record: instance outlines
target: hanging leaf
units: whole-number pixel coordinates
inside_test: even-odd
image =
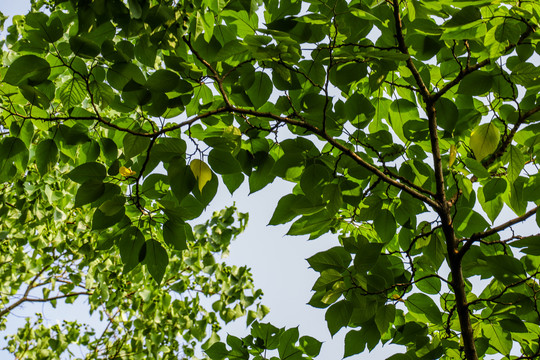
[[[208,165],[202,161],[197,159],[191,160],[190,166],[191,170],[196,179],[198,183],[198,187],[201,192],[205,185],[211,180],[212,176],[212,172]]]
[[[141,252],[145,246],[145,238],[141,231],[135,226],[127,228],[122,235],[118,245],[123,264],[124,264],[124,272],[129,272],[139,264]]]
[[[450,167],[452,167],[453,163],[455,162],[457,153],[457,149],[455,145],[453,143],[450,148],[450,152],[449,156],[448,165]]]
[[[36,164],[39,172],[42,176],[51,170],[55,166],[57,159],[58,153],[58,149],[56,143],[51,139],[47,139],[40,142],[36,147]]]
[[[172,247],[176,250],[183,250],[187,249],[187,241],[194,241],[193,232],[190,225],[188,224],[173,220],[167,220],[163,225],[163,237],[166,243]]]
[[[508,178],[510,182],[514,182],[520,174],[525,164],[525,160],[523,155],[521,151],[515,146],[510,146],[508,152],[509,164],[507,172]]]
[[[144,260],[148,270],[156,283],[160,284],[162,280],[165,273],[166,268],[169,262],[169,259],[166,251],[162,245],[157,241],[152,239],[146,240],[146,256]]]

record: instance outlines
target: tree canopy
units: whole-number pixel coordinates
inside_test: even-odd
[[[260,322],[265,312],[247,269],[232,268],[214,260],[214,255],[227,251],[230,240],[245,226],[244,215],[235,220],[233,209],[222,211],[205,225],[192,226],[219,190],[234,193],[245,180],[252,193],[270,186],[276,177],[296,184],[278,203],[269,225],[290,224],[288,235],[308,235],[311,240],[332,232],[341,244],[308,258],[309,266],[319,274],[309,305],[324,310],[330,334],[345,331],[345,358],[390,342],[406,347],[389,359],[480,359],[493,354],[505,359],[533,359],[540,356],[540,311],[538,303],[540,260],[538,155],[540,151],[540,70],[538,66],[540,6],[536,1],[370,0],[196,0],[33,0],[30,14],[14,17],[5,39],[0,72],[1,126],[0,156],[2,267],[1,327],[18,293],[47,284],[41,302],[87,295],[112,321],[101,337],[73,323],[46,329],[38,323],[28,325],[11,340],[9,349],[19,355],[48,358],[74,342],[88,347],[88,358],[119,356],[166,358],[193,357],[193,339],[202,343],[209,359],[316,358],[322,345],[318,340]],[[249,334],[242,338],[229,335],[224,343],[215,332],[220,318],[226,321],[248,314]],[[205,310],[194,297],[184,296],[189,290],[220,297],[211,310]],[[515,233],[513,226],[527,223],[531,234]],[[510,210],[513,218],[501,218],[503,207]],[[473,287],[472,278],[485,280]],[[116,321],[113,311],[124,315]]]

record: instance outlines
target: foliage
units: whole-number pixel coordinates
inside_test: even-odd
[[[325,310],[330,333],[346,328],[345,357],[390,341],[408,348],[391,359],[477,359],[493,353],[506,358],[532,359],[539,356],[538,237],[507,233],[516,224],[537,218],[540,179],[538,171],[540,103],[538,97],[540,71],[534,60],[540,51],[537,32],[540,8],[536,1],[364,0],[317,0],[306,2],[289,0],[107,1],[36,1],[30,15],[15,17],[6,39],[0,90],[5,131],[0,146],[0,181],[28,190],[45,181],[65,181],[62,211],[81,209],[90,228],[84,232],[92,249],[104,242],[109,250],[91,255],[118,265],[118,250],[124,265],[122,276],[135,279],[146,274],[135,265],[142,263],[158,284],[167,284],[166,270],[173,267],[176,251],[190,257],[198,243],[185,221],[198,218],[217,192],[220,180],[232,194],[246,180],[252,193],[265,188],[277,177],[295,183],[295,189],[280,200],[269,224],[291,224],[288,234],[315,238],[332,231],[342,244],[310,257],[309,265],[321,275],[313,287],[312,306]],[[305,347],[295,329],[281,330],[255,322],[248,337],[209,342],[207,355],[214,359],[259,359],[277,347],[279,357],[288,359],[317,356],[312,346]],[[28,201],[19,191],[13,208],[27,215]],[[54,190],[36,189],[44,204],[54,203]],[[279,346],[256,334],[262,329],[279,337]],[[507,222],[498,217],[507,206],[516,216]],[[479,275],[486,282],[473,290],[471,279]],[[16,229],[33,229],[23,222]],[[283,355],[286,345],[295,352]]]
[[[3,186],[2,229],[2,251],[0,255],[1,302],[3,306],[0,311],[1,327],[5,329],[9,314],[28,303],[49,303],[56,308],[59,299],[97,314],[105,323],[102,330],[76,319],[52,325],[43,321],[41,315],[34,319],[27,318],[25,325],[8,338],[7,349],[18,358],[33,359],[57,359],[73,356],[80,351],[89,359],[118,358],[145,359],[165,359],[192,358],[197,344],[215,338],[221,325],[249,313],[248,319],[262,318],[268,310],[258,303],[262,292],[254,289],[249,269],[228,266],[216,260],[216,256],[226,253],[231,241],[245,228],[247,218],[245,214],[236,215],[233,207],[222,211],[204,224],[195,226],[191,236],[186,242],[190,252],[172,252],[160,286],[137,266],[139,258],[131,259],[131,247],[137,248],[149,255],[153,246],[160,247],[147,231],[151,227],[140,230],[123,220],[121,235],[110,233],[97,234],[89,231],[90,215],[71,206],[77,186],[54,171],[41,178],[37,172],[28,174],[27,182]],[[158,264],[166,266],[165,260],[161,259]],[[146,262],[151,275],[155,274]],[[72,345],[80,346],[76,351]],[[212,301],[211,310],[207,304]]]

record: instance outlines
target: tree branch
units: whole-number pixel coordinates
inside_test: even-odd
[[[521,115],[518,120],[512,128],[510,132],[496,152],[491,155],[484,161],[482,163],[485,167],[489,167],[497,159],[503,155],[506,150],[511,144],[514,137],[517,132],[522,124],[530,117],[540,111],[540,105],[534,108]]]
[[[479,241],[484,238],[493,235],[510,227],[518,223],[522,222],[526,220],[530,217],[537,213],[538,206],[535,207],[521,216],[508,221],[496,227],[490,229],[484,232],[474,234],[467,240],[463,246],[459,251],[458,255],[461,259],[468,250],[469,250],[473,243]]]
[[[450,205],[446,200],[445,185],[440,148],[438,140],[436,110],[434,105],[436,100],[430,92],[423,81],[410,56],[406,45],[402,29],[402,24],[399,11],[399,0],[393,0],[393,9],[396,26],[396,36],[400,50],[404,54],[409,55],[407,61],[407,66],[412,73],[415,79],[425,103],[425,108],[428,119],[428,123],[432,155],[433,156],[436,190],[437,207],[435,208],[441,218],[442,224],[442,229],[446,242],[448,262],[452,276],[451,286],[454,290],[456,305],[465,352],[465,356],[467,360],[477,360],[478,358],[474,340],[474,336],[467,301],[467,296],[461,263],[461,259],[457,254],[457,241],[450,212]]]
[[[39,278],[50,266],[51,265],[47,265],[36,274],[32,279],[28,285],[23,295],[19,300],[5,308],[1,310],[0,311],[0,317],[1,317],[8,313],[26,301],[31,290],[36,287],[35,283]]]
[[[357,163],[378,177],[383,181],[408,193],[415,198],[420,200],[433,208],[434,210],[439,211],[440,207],[438,203],[429,197],[417,191],[402,183],[391,178],[375,166],[367,162],[352,150],[347,147],[317,127],[309,123],[288,117],[279,116],[272,113],[239,108],[233,106],[229,109],[231,112],[248,115],[267,118],[292,125],[300,127],[307,130],[320,137],[352,159]]]
[[[467,65],[465,68],[461,69],[458,75],[453,80],[448,83],[441,89],[438,92],[431,95],[431,99],[435,102],[453,87],[458,84],[459,84],[462,79],[473,72],[486,66],[491,63],[491,59],[486,59],[472,66]],[[510,44],[505,48],[504,53],[509,51],[516,47],[520,44],[534,31],[535,31],[535,27],[531,27],[529,26],[526,31],[522,34],[516,44]]]
[[[423,97],[426,103],[430,96],[430,92],[425,84],[408,51],[408,49],[405,43],[402,27],[402,22],[401,17],[399,11],[399,0],[393,0],[393,8],[394,18],[396,29],[396,36],[398,43],[398,48],[403,54],[408,55],[406,62],[407,67],[411,72],[415,80],[419,87],[419,90]]]

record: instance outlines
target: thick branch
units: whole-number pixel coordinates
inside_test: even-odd
[[[435,170],[435,179],[437,186],[437,196],[439,203],[441,206],[445,203],[444,182],[442,171],[442,163],[439,146],[437,130],[436,115],[434,104],[431,100],[431,96],[429,90],[425,84],[419,72],[416,68],[409,54],[405,41],[402,28],[402,23],[399,11],[399,0],[393,0],[393,6],[394,18],[396,25],[396,36],[399,46],[400,51],[404,54],[409,56],[406,62],[409,69],[413,75],[426,105],[426,110],[428,117],[430,134]]]
[[[456,308],[460,324],[461,333],[462,335],[466,360],[478,360],[477,354],[467,300],[467,296],[461,262],[461,258],[457,255],[457,241],[454,230],[452,218],[450,211],[450,204],[446,201],[445,186],[440,148],[438,139],[436,110],[434,105],[436,101],[423,81],[410,56],[407,58],[407,66],[412,73],[416,81],[425,103],[425,108],[428,119],[428,123],[435,176],[437,205],[436,210],[441,218],[442,228],[446,242],[448,261],[452,277],[451,286],[455,294]],[[402,30],[402,24],[399,11],[399,0],[393,0],[393,4],[394,16],[396,24],[396,36],[400,49],[403,54],[409,55]]]

